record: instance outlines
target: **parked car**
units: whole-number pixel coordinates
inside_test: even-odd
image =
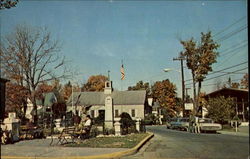
[[[188,131],[189,127],[189,118],[180,118],[180,124],[179,129],[186,131]]]
[[[169,122],[168,121],[166,125],[167,127],[167,128],[171,129],[175,129],[188,131],[189,122],[189,118],[171,118]]]
[[[211,119],[209,118],[199,118],[200,131],[203,132],[215,132],[222,129],[222,125],[217,123],[213,123],[215,122]]]

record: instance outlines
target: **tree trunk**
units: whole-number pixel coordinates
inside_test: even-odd
[[[37,125],[38,118],[37,117],[37,107],[35,95],[35,91],[32,91],[31,94],[31,101],[33,105],[33,108],[35,112],[34,113],[34,124]]]
[[[27,99],[28,98],[22,100],[22,101],[24,113],[22,118],[25,119],[25,117],[27,109]]]
[[[200,105],[199,100],[200,102],[200,97],[201,85],[201,81],[198,82],[198,87],[197,100],[197,110],[196,110],[198,114],[199,107]]]
[[[196,108],[197,102],[196,98],[197,100],[196,94],[196,82],[194,76],[194,72],[192,72],[193,84],[193,98],[194,96],[193,103],[194,106],[193,111],[194,115],[196,115],[196,110],[197,106]]]

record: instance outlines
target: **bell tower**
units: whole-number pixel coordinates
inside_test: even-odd
[[[112,81],[106,81],[105,83],[104,94],[106,94],[107,95],[112,93]]]

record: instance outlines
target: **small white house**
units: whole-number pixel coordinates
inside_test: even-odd
[[[133,91],[113,91],[112,85],[112,81],[106,81],[105,83],[105,87],[104,92],[74,92],[73,95],[73,106],[72,103],[72,96],[70,97],[68,102],[67,105],[67,109],[68,111],[76,109],[76,113],[82,114],[80,113],[85,109],[86,109],[88,114],[92,117],[97,117],[102,111],[105,115],[105,126],[109,128],[113,128],[113,123],[114,121],[118,121],[120,119],[119,117],[121,113],[125,112],[129,114],[134,120],[139,119],[144,119],[145,114],[146,92],[145,90]]]

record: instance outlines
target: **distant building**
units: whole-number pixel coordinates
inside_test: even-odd
[[[105,125],[108,129],[113,127],[113,123],[114,121],[118,121],[120,119],[119,117],[121,113],[125,112],[129,114],[134,120],[140,118],[140,119],[144,119],[145,113],[145,107],[147,102],[146,97],[146,91],[144,90],[132,91],[113,91],[112,85],[112,81],[106,81],[105,83],[105,87],[104,92],[74,92],[73,95],[73,105],[72,102],[72,95],[69,99],[67,105],[67,111],[73,111],[73,113],[75,108],[77,113],[81,114],[80,113],[85,110],[87,111],[87,114],[91,115],[92,118],[97,117],[100,113],[104,113],[105,115]]]
[[[1,117],[0,118],[3,122],[5,111],[5,97],[6,85],[5,85],[9,80],[2,78],[0,78],[0,98],[1,112]]]
[[[206,99],[219,97],[220,96],[224,96],[225,98],[230,97],[234,99],[235,105],[235,109],[238,116],[242,121],[248,121],[249,119],[249,98],[248,100],[249,93],[248,89],[244,89],[228,88],[223,88],[216,91],[210,93],[205,96]]]

